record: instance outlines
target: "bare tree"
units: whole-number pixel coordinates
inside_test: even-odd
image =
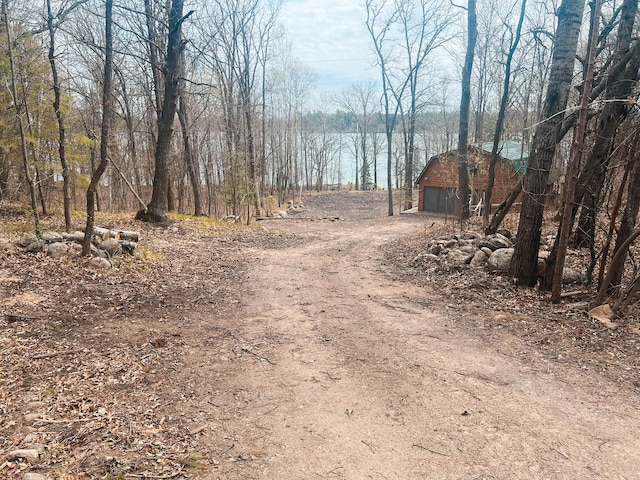
[[[416,124],[425,91],[426,69],[430,56],[448,40],[446,33],[452,22],[450,6],[438,0],[424,0],[414,1],[409,0],[401,2],[397,2],[398,20],[402,33],[403,41],[403,54],[406,64],[401,70],[400,81],[405,76],[407,84],[406,91],[408,96],[406,109],[402,107],[403,98],[397,99],[403,110],[403,124],[405,128],[405,159],[404,194],[403,209],[410,209],[413,205]]]
[[[512,70],[511,66],[517,47],[519,43],[526,10],[526,0],[522,0],[519,18],[515,33],[511,37],[509,50],[506,57],[502,95],[498,112],[494,133],[491,157],[488,174],[488,182],[484,197],[484,202],[483,221],[485,228],[488,226],[491,209],[493,190],[495,179],[495,170],[498,157],[499,142],[502,136],[503,130],[508,104],[510,89],[510,85]]]
[[[275,36],[275,21],[282,5],[282,0],[272,0],[265,2],[254,0],[243,1],[239,0],[228,1],[216,0],[210,3],[207,20],[212,30],[208,35],[211,54],[206,56],[206,62],[213,69],[218,87],[224,125],[224,137],[226,145],[225,180],[233,215],[238,215],[240,204],[245,200],[254,207],[256,214],[261,211],[260,188],[261,164],[262,150],[260,132],[258,99],[261,93],[266,98],[266,91],[260,88],[259,81],[266,80],[267,56]]]
[[[476,0],[468,0],[467,11],[467,45],[464,65],[462,75],[460,113],[459,126],[458,145],[457,149],[458,155],[458,189],[460,197],[460,207],[459,216],[460,220],[464,220],[468,218],[470,214],[469,209],[470,191],[469,178],[469,167],[467,157],[470,107],[471,93],[471,78],[477,33]]]
[[[638,0],[624,0],[621,6],[615,48],[611,56],[612,68],[606,69],[605,79],[601,82],[604,88],[604,104],[598,118],[596,127],[597,131],[591,151],[581,172],[576,190],[576,204],[582,205],[574,242],[576,246],[587,247],[594,245],[596,218],[600,203],[602,190],[607,174],[607,165],[614,137],[620,125],[627,116],[630,110],[626,100],[631,94],[638,80],[640,63],[640,42],[631,43],[638,10]],[[576,212],[574,208],[571,225]]]
[[[181,127],[184,151],[184,161],[192,188],[194,200],[194,215],[198,216],[203,214],[200,190],[200,172],[199,167],[194,156],[192,145],[192,139],[190,131],[192,127],[190,120],[190,112],[188,100],[188,95],[185,91],[185,86],[182,85],[179,96],[179,100],[178,117]]]
[[[181,70],[181,64],[180,59],[182,50],[185,46],[182,39],[182,24],[194,11],[190,11],[186,16],[183,16],[183,8],[184,0],[172,0],[169,14],[166,62],[162,70],[164,87],[162,98],[162,110],[158,120],[158,132],[155,153],[155,170],[153,184],[153,192],[151,200],[147,207],[147,211],[142,210],[138,212],[137,218],[153,222],[161,222],[166,220],[166,216],[169,206],[169,162],[170,148],[173,131],[173,126],[177,108]]]
[[[517,278],[520,284],[532,286],[536,284],[537,276],[538,255],[547,186],[553,157],[559,140],[558,135],[561,128],[574,70],[576,51],[584,7],[584,0],[563,0],[558,12],[558,24],[556,30],[553,57],[543,112],[543,121],[537,128],[529,158],[529,163],[523,181],[523,199],[514,251],[510,267],[510,274]]]
[[[46,1],[47,14],[46,21],[49,38],[49,43],[48,58],[52,74],[52,78],[54,97],[53,106],[58,124],[59,139],[58,144],[58,149],[59,157],[62,169],[63,185],[63,206],[65,222],[65,228],[67,232],[73,232],[73,224],[71,214],[71,170],[66,153],[66,133],[65,118],[61,108],[61,84],[56,61],[56,30],[59,25],[59,21],[64,18],[74,9],[87,1],[74,3],[62,9],[54,16],[51,4],[51,0]],[[58,19],[57,25],[54,21]]]
[[[112,105],[113,49],[113,20],[112,16],[113,6],[112,0],[105,0],[105,36],[104,59],[104,67],[102,97],[102,121],[100,141],[100,163],[91,176],[91,180],[86,192],[86,213],[87,215],[84,238],[82,246],[82,254],[87,257],[91,252],[91,241],[93,234],[97,186],[108,164],[109,144],[109,139],[113,113]]]
[[[393,12],[387,19],[382,18],[383,12],[386,2],[377,5],[373,0],[366,0],[367,18],[367,27],[373,41],[377,63],[380,68],[382,84],[383,111],[385,118],[385,131],[387,142],[387,178],[388,200],[388,215],[393,217],[393,197],[392,168],[393,134],[397,121],[397,117],[400,105],[398,101],[392,104],[393,97],[401,98],[404,88],[399,92],[393,93],[387,61],[387,55],[384,50],[384,45],[387,40],[387,36],[397,16],[397,12]]]
[[[555,255],[550,255],[551,262],[547,265],[547,275],[553,270],[553,278],[551,283],[547,277],[546,282],[552,284],[552,291],[551,302],[560,303],[564,267],[569,236],[571,231],[573,203],[577,181],[587,122],[588,105],[594,73],[594,68],[600,20],[601,0],[596,0],[592,7],[586,76],[581,94],[581,98],[578,122],[571,150],[571,155],[566,176],[567,180],[564,195],[564,204],[561,222],[554,250]]]

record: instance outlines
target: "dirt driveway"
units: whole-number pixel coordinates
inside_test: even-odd
[[[304,209],[283,220],[267,221],[267,228],[301,237],[295,248],[248,251],[252,260],[238,324],[234,326],[236,365],[211,380],[208,404],[212,407],[212,428],[202,440],[221,455],[216,469],[197,478],[318,479],[640,479],[640,414],[638,397],[596,374],[549,362],[515,337],[503,336],[493,342],[457,323],[455,306],[438,304],[437,293],[424,291],[386,276],[378,246],[425,227],[425,217],[406,216],[384,217],[384,197],[376,197],[379,203],[360,202],[355,192],[332,197],[314,197]],[[220,432],[225,434],[227,451],[220,451]],[[220,369],[223,363],[216,361],[211,368]],[[208,353],[227,357],[225,351]]]

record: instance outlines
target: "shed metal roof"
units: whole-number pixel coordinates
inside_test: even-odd
[[[501,157],[509,160],[513,163],[515,171],[519,174],[524,174],[525,171],[528,164],[529,153],[527,148],[523,146],[520,142],[509,140],[507,140],[498,145],[498,153]],[[481,145],[482,150],[491,153],[493,146],[493,142],[486,142]]]
[[[498,145],[498,155],[503,158],[512,162],[514,169],[518,175],[524,175],[528,164],[529,154],[528,149],[521,144],[521,142],[511,140],[507,140]],[[427,162],[420,174],[419,174],[415,183],[418,184],[420,180],[426,172],[432,161],[437,158],[455,152],[455,150],[451,150],[451,151],[432,156]],[[481,144],[480,148],[489,154],[491,153],[493,146],[493,142],[488,142]]]

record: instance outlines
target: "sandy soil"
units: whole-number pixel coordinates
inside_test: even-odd
[[[50,371],[90,369],[100,357],[105,371],[116,354],[134,378],[109,387],[74,393],[72,382],[64,383],[67,395],[51,394],[37,382],[11,382],[14,375],[25,376],[25,370],[6,372],[0,438],[4,454],[28,431],[23,402],[38,400],[51,418],[59,418],[72,396],[88,399],[96,405],[84,412],[93,428],[79,431],[65,445],[79,460],[73,463],[52,455],[37,470],[51,478],[182,478],[205,479],[640,479],[640,400],[633,388],[597,371],[554,360],[533,345],[507,332],[493,335],[478,328],[451,299],[402,280],[397,270],[383,262],[382,247],[424,229],[433,220],[411,215],[387,216],[384,194],[345,192],[307,197],[304,206],[285,219],[260,222],[270,233],[235,239],[206,237],[197,248],[173,245],[161,234],[150,235],[149,246],[166,258],[177,251],[175,259],[147,274],[137,287],[115,280],[115,290],[80,306],[108,306],[115,315],[105,324],[104,311],[71,316],[56,326],[74,330],[70,352],[82,351],[89,356],[75,364],[72,356],[52,356],[32,374],[42,384]],[[17,338],[34,353],[59,348],[61,335],[51,335],[56,325],[33,320],[29,327],[0,323],[3,351],[13,355],[11,338]],[[29,293],[45,299],[30,308],[47,310],[47,285],[30,282],[30,288],[3,288],[6,301]],[[50,422],[35,423],[44,439],[63,444]],[[3,265],[5,286],[23,277],[7,263]],[[16,466],[7,478],[22,478]],[[133,310],[132,299],[148,299]]]

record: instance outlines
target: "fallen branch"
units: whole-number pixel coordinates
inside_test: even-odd
[[[362,443],[368,447],[371,451],[371,452],[375,454],[376,453],[373,447],[369,443],[364,440],[361,440]]]
[[[55,352],[44,354],[35,355],[30,358],[33,360],[46,359],[51,358],[62,355],[72,354],[76,353],[80,353],[83,351],[79,349],[71,349],[73,350],[68,350]]]
[[[250,349],[246,347],[242,347],[241,350],[251,354],[255,356],[255,357],[259,359],[267,362],[272,365],[276,365],[272,361],[265,357],[263,357],[250,350]]]
[[[442,453],[428,448],[422,445],[418,444],[413,444],[414,447],[422,449],[427,451],[431,453],[443,456],[448,457],[451,455],[443,453]]]
[[[142,209],[146,214],[147,210],[147,206],[133,187],[126,176],[122,172],[116,162],[111,158],[109,159],[112,165],[113,165],[117,172],[124,181],[137,200],[141,206]]]

